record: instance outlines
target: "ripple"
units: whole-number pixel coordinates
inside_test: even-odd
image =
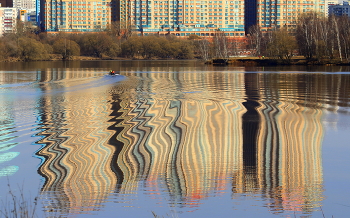
[[[14,142],[18,142],[25,147],[31,144],[41,145],[35,155],[42,160],[37,171],[43,179],[41,190],[44,207],[61,215],[76,214],[85,214],[103,209],[105,202],[112,202],[123,207],[138,207],[140,197],[159,205],[166,202],[187,211],[201,210],[207,202],[224,198],[229,202],[247,201],[250,206],[260,205],[273,213],[283,213],[287,211],[299,211],[303,213],[313,213],[324,198],[323,190],[322,145],[325,132],[323,117],[327,107],[339,113],[348,107],[347,84],[341,81],[348,76],[303,75],[296,73],[251,73],[211,71],[191,73],[158,73],[127,72],[121,77],[98,76],[85,72],[86,78],[80,78],[77,72],[63,74],[51,71],[38,81],[21,90],[13,87],[14,98],[8,96],[1,106],[3,118],[0,151],[4,152],[16,148]],[[2,164],[16,161],[16,150],[1,154]],[[24,90],[30,94],[20,94]],[[61,77],[71,75],[68,79]]]
[[[17,166],[6,166],[8,167],[0,168],[0,177],[11,176],[16,173],[19,169],[19,167]]]

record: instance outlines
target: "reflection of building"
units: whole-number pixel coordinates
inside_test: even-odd
[[[278,211],[282,210],[303,211],[309,211],[319,206],[319,201],[323,199],[322,192],[322,186],[323,180],[321,159],[321,146],[323,135],[323,128],[321,123],[322,113],[321,109],[302,106],[304,102],[293,102],[293,99],[297,99],[298,92],[291,93],[287,90],[279,89],[274,89],[274,84],[268,82],[260,83],[264,81],[273,81],[272,79],[266,80],[264,75],[255,74],[255,80],[259,82],[262,87],[271,87],[271,90],[260,89],[259,95],[264,99],[259,101],[259,106],[255,108],[259,116],[259,124],[258,137],[256,143],[256,176],[254,182],[256,184],[247,186],[260,190],[273,201],[271,209]],[[289,79],[290,84],[298,84],[297,80]],[[274,79],[278,79],[285,79],[283,77]],[[280,98],[280,102],[275,100]]]
[[[122,101],[122,109],[124,120],[117,125],[123,129],[117,139],[123,142],[124,146],[118,158],[118,164],[125,177],[120,191],[128,192],[136,190],[141,176],[154,191],[161,186],[160,181],[166,181],[167,187],[176,199],[192,206],[198,203],[200,199],[207,197],[213,191],[223,189],[228,185],[226,178],[232,178],[234,195],[241,193],[263,193],[269,200],[269,206],[273,211],[292,210],[309,211],[318,206],[319,201],[323,198],[322,191],[321,145],[323,134],[321,122],[322,113],[321,109],[303,106],[293,100],[298,98],[299,92],[287,93],[264,81],[274,81],[269,74],[245,74],[245,82],[241,75],[221,74],[212,74],[202,78],[203,86],[197,88],[199,93],[188,98],[185,92],[167,93],[166,88],[176,83],[184,90],[182,81],[192,81],[203,74],[185,74],[188,78],[181,74],[137,74],[141,77],[150,77],[136,89],[141,90],[148,88],[153,93],[151,100],[141,94],[135,101]],[[216,89],[221,90],[220,96],[211,91],[214,82]],[[230,87],[222,87],[221,84],[233,84],[234,89]],[[238,88],[240,84],[245,84],[245,90]],[[274,94],[275,90],[280,90],[279,97]],[[227,100],[225,94],[236,101]],[[149,85],[147,81],[156,81]],[[234,90],[242,90],[235,94]],[[281,99],[278,103],[275,99]]]
[[[125,182],[120,189],[128,192],[136,188],[140,177],[145,178],[148,185],[154,188],[158,187],[160,181],[167,181],[168,188],[175,198],[184,200],[185,204],[196,205],[200,199],[208,196],[211,191],[225,189],[229,182],[228,177],[237,177],[242,169],[242,144],[241,119],[244,109],[240,101],[226,99],[218,100],[200,100],[204,98],[210,98],[209,94],[211,81],[228,80],[235,84],[242,84],[241,74],[232,74],[222,78],[217,74],[211,74],[214,76],[206,78],[204,87],[198,87],[198,99],[188,99],[184,93],[156,93],[152,100],[129,102],[122,102],[124,120],[117,125],[124,128],[122,134],[118,135],[118,139],[124,142],[124,146],[118,158],[118,164],[123,172]],[[165,87],[175,83],[179,85],[190,78],[194,79],[202,74],[188,74],[184,77],[174,74],[152,74],[160,84],[149,84],[156,91],[160,86]],[[228,93],[236,96],[242,100],[243,94],[240,90],[235,93]],[[225,97],[221,94],[217,96],[212,96],[213,99]],[[162,100],[177,97],[181,99]],[[223,90],[229,87],[222,87]],[[139,89],[143,88],[141,84]]]
[[[165,190],[174,201],[190,207],[195,206],[204,198],[215,195],[221,191],[232,190],[233,199],[240,194],[263,194],[269,208],[274,211],[289,210],[310,212],[322,199],[322,182],[321,147],[323,132],[321,122],[323,105],[316,96],[324,96],[320,99],[327,99],[327,95],[342,96],[349,92],[340,93],[317,85],[329,80],[333,84],[342,83],[341,75],[310,75],[286,74],[249,74],[216,72],[196,73],[161,73],[159,68],[158,73],[122,73],[129,78],[115,86],[102,102],[109,102],[103,105],[94,92],[68,93],[53,99],[44,98],[40,101],[43,109],[40,122],[42,131],[39,135],[43,138],[37,142],[44,145],[38,153],[44,160],[38,172],[45,177],[46,181],[42,190],[49,198],[50,203],[57,203],[63,212],[89,211],[95,207],[87,208],[83,205],[99,205],[113,190],[122,196],[136,193],[142,185],[152,197]],[[50,70],[46,76],[42,75],[41,81],[64,80],[56,86],[64,85],[65,78],[76,78],[73,71],[61,76],[60,71]],[[41,89],[50,90],[49,84],[44,83]],[[306,86],[298,81],[306,81]],[[342,100],[330,103],[337,104]]]
[[[322,194],[322,186],[323,180],[321,159],[321,145],[323,137],[323,128],[321,123],[322,113],[321,109],[312,109],[288,102],[272,102],[266,101],[258,109],[261,115],[261,125],[259,133],[259,139],[257,143],[258,150],[257,155],[258,169],[258,177],[261,186],[269,187],[266,194],[272,199],[276,200],[275,204],[281,204],[281,209],[285,210],[300,211],[304,210],[308,211],[319,206],[319,201],[323,199]]]
[[[111,167],[115,148],[108,143],[115,131],[108,130],[110,123],[107,122],[110,118],[111,109],[105,105],[99,104],[101,96],[87,89],[73,92],[65,92],[61,95],[64,100],[52,94],[53,98],[44,96],[40,101],[42,111],[40,111],[39,116],[40,126],[42,131],[36,135],[42,138],[37,143],[43,146],[37,153],[43,160],[38,172],[45,178],[45,183],[42,188],[42,193],[45,197],[44,206],[47,208],[55,208],[58,210],[52,212],[61,214],[76,213],[83,213],[99,208],[101,205],[116,186],[117,179]],[[74,83],[74,78],[81,78],[94,73],[94,71],[87,71],[83,73],[81,69],[78,71],[68,71],[53,70],[41,74],[40,81],[48,81],[57,80],[62,81],[58,84],[50,83],[42,83],[41,89],[50,92],[54,85],[56,90],[60,89],[64,90],[70,87],[64,83],[68,81]],[[83,96],[89,95],[92,99],[88,100],[78,95]]]
[[[7,177],[12,175],[18,171],[19,167],[15,165],[8,164],[8,162],[12,160],[17,157],[20,153],[19,152],[11,151],[18,143],[13,143],[13,139],[17,137],[13,135],[14,131],[10,131],[15,128],[14,127],[13,119],[12,114],[6,114],[11,110],[5,110],[0,113],[0,134],[1,132],[0,139],[0,178],[3,177]],[[0,107],[4,110],[6,102],[5,99],[0,98]],[[4,105],[1,103],[5,103]]]

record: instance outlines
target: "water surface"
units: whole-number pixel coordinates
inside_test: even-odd
[[[94,216],[115,217],[153,217],[152,212],[164,217],[210,217],[214,216],[231,217],[320,217],[324,216],[345,217],[350,213],[349,180],[349,128],[350,76],[348,67],[307,67],[295,66],[279,68],[273,67],[255,68],[226,66],[222,67],[209,66],[197,61],[79,61],[69,62],[2,63],[0,74],[0,171],[1,199],[8,202],[7,183],[17,193],[23,190],[31,203],[37,195],[39,202],[37,213],[41,216],[58,216],[79,217]],[[105,75],[111,69],[120,72],[118,76]]]

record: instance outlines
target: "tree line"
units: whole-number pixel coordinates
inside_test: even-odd
[[[13,59],[26,61],[41,60],[50,60],[54,57],[58,57],[64,60],[69,60],[76,56],[88,56],[100,58],[117,58],[115,57],[134,59],[185,59],[200,58],[206,60],[214,58],[227,58],[231,56],[249,55],[266,57],[288,61],[296,54],[304,56],[306,59],[315,61],[332,60],[343,62],[349,62],[350,56],[350,21],[348,17],[339,17],[331,16],[327,18],[319,14],[313,12],[301,15],[295,29],[291,31],[284,28],[276,28],[264,33],[256,25],[250,28],[246,37],[234,38],[228,37],[226,33],[221,31],[216,31],[213,37],[201,37],[197,35],[191,35],[185,38],[180,38],[170,34],[166,36],[153,35],[143,36],[133,35],[131,30],[126,31],[121,30],[118,24],[113,24],[108,30],[97,33],[72,34],[62,33],[55,34],[39,33],[36,29],[29,28],[27,24],[19,22],[16,33],[8,33],[0,37],[0,60],[4,61]]]
[[[19,60],[25,61],[46,60],[51,60],[58,57],[64,60],[69,60],[76,56],[86,56],[100,58],[114,58],[118,57],[125,58],[151,59],[155,58],[174,59],[190,59],[194,57],[194,50],[193,43],[187,39],[180,39],[172,35],[161,37],[156,35],[144,36],[138,36],[130,34],[121,36],[120,32],[111,30],[95,33],[72,34],[60,32],[56,34],[38,33],[37,29],[31,29],[24,23],[18,25],[16,33],[8,33],[0,37],[0,61]]]
[[[299,19],[298,25],[294,31],[288,31],[284,28],[276,29],[264,34],[256,27],[252,27],[249,32],[248,39],[248,47],[252,49],[256,52],[256,55],[264,55],[270,57],[275,57],[279,59],[289,60],[294,54],[303,55],[308,61],[325,62],[350,62],[350,21],[348,16],[335,17],[337,16],[324,17],[322,14],[312,12],[312,13],[303,14]]]

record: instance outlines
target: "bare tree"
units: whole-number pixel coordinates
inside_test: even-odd
[[[333,26],[334,25],[336,37],[338,48],[340,61],[342,61],[341,45],[340,40],[340,34],[338,26],[338,23],[335,17],[336,16],[332,16],[331,18]]]
[[[195,46],[198,50],[198,52],[201,58],[206,61],[210,58],[211,43],[205,38],[204,39],[198,40],[195,41]]]
[[[229,54],[234,55],[232,56],[237,56],[240,48],[241,48],[243,43],[242,40],[239,40],[236,38],[232,39],[229,42]]]
[[[303,55],[308,59],[312,59],[315,55],[316,48],[314,47],[316,46],[315,39],[315,30],[314,32],[315,22],[317,17],[317,13],[307,13],[309,14],[304,14],[299,20],[299,24],[297,27],[296,36],[299,47],[299,52]]]
[[[350,58],[350,21],[348,17],[347,16],[343,16],[338,18],[338,25],[340,37],[340,42],[342,45],[342,53],[344,57],[348,62]]]
[[[261,55],[261,48],[263,37],[263,35],[261,31],[260,30],[259,26],[255,25],[249,28],[249,34],[248,36],[249,44],[251,47],[251,48],[255,50],[255,54],[259,56]]]
[[[216,31],[215,34],[213,41],[214,43],[215,56],[216,58],[220,58],[224,59],[228,58],[228,42],[227,38],[225,34],[225,32],[221,31]]]

